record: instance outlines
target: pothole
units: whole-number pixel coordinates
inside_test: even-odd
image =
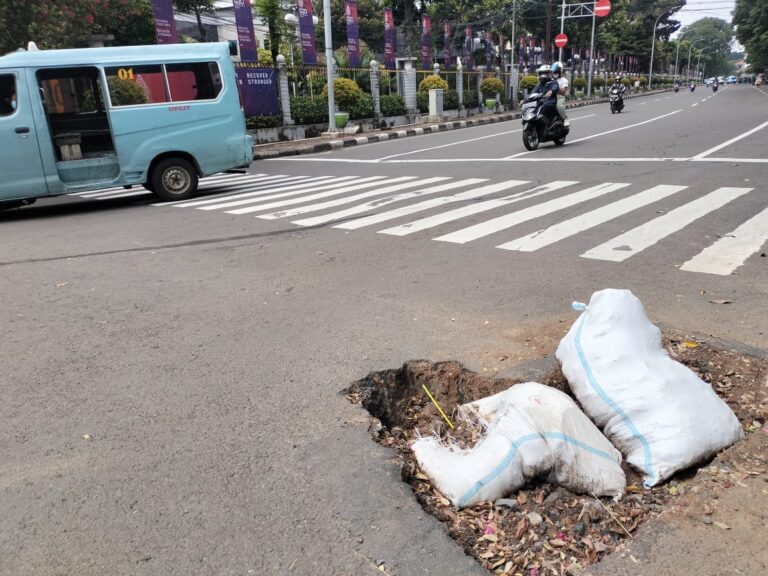
[[[423,508],[444,524],[451,537],[491,573],[530,576],[573,574],[623,546],[637,534],[639,528],[664,512],[711,524],[717,525],[718,491],[759,476],[768,481],[768,386],[768,363],[762,359],[673,334],[665,334],[664,345],[670,355],[691,368],[723,398],[738,417],[747,434],[747,440],[729,448],[709,462],[679,474],[650,490],[642,489],[642,476],[624,464],[628,491],[618,503],[606,498],[574,494],[540,479],[503,498],[456,511],[419,468],[408,445],[420,435],[434,432],[462,447],[472,446],[478,433],[455,422],[455,430],[450,430],[421,386],[425,386],[449,417],[459,405],[502,391],[526,379],[494,379],[466,370],[457,362],[408,361],[400,368],[371,373],[346,390],[349,400],[360,403],[373,416],[370,431],[375,441],[394,450],[401,465],[402,480],[408,483]],[[555,367],[539,382],[571,394],[569,386],[559,369]]]

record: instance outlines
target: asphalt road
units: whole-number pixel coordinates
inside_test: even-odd
[[[768,349],[768,259],[763,257],[768,231],[768,96],[749,86],[726,86],[716,95],[705,89],[631,100],[621,115],[611,115],[606,105],[571,110],[572,132],[566,145],[525,153],[516,121],[253,165],[249,174],[204,179],[202,196],[191,202],[160,206],[138,191],[117,190],[50,200],[0,215],[0,256],[4,367],[0,392],[0,574],[320,574],[379,574],[380,562],[389,575],[463,575],[484,573],[414,501],[389,453],[369,440],[364,415],[338,392],[368,371],[396,367],[409,358],[456,359],[485,374],[508,374],[511,364],[547,355],[574,318],[569,304],[605,287],[630,287],[644,302],[652,319],[666,327]]]

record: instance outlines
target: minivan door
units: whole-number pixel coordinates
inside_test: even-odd
[[[0,69],[0,151],[0,175],[0,201],[24,198],[34,198],[48,194],[33,116],[32,107],[23,69]]]

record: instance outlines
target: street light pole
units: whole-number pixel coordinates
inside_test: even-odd
[[[662,14],[661,13],[654,23],[653,31],[652,48],[650,60],[649,76],[648,85],[648,89],[651,89],[652,78],[653,68],[653,63],[655,44],[656,29],[659,21],[664,15],[668,14],[669,10],[665,10]]]
[[[687,79],[690,80],[690,63],[691,51],[693,47],[694,46],[699,42],[700,42],[706,39],[702,38],[700,39],[695,41],[690,44],[689,48],[687,64]]]
[[[561,11],[561,23],[560,34],[564,33],[565,8],[565,0],[562,0]],[[559,54],[558,59],[561,63],[563,60],[563,47],[559,47]]]
[[[675,83],[677,81],[678,71],[679,49],[680,47],[680,39],[678,39],[676,43],[677,45],[676,53],[676,57],[674,71],[674,79]]]
[[[334,78],[334,66],[332,42],[331,15],[331,4],[330,0],[324,0],[324,30],[327,74],[328,102],[328,112],[329,122],[328,133],[333,134],[337,132],[335,121],[335,101]]]

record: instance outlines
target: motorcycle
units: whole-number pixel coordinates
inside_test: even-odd
[[[680,85],[676,84],[674,86],[674,91],[675,93],[679,92],[679,86]]]
[[[691,83],[690,86],[690,92],[694,92],[695,90],[695,83]]]
[[[717,83],[713,83],[712,85],[713,93],[716,93],[718,89],[718,85]]]
[[[525,100],[522,106],[522,114],[523,130],[522,137],[525,148],[530,151],[536,150],[541,142],[552,141],[558,146],[562,146],[569,132],[569,128],[565,126],[554,105],[546,106],[542,99],[542,94],[534,93]]]
[[[612,114],[619,113],[621,112],[624,106],[623,98],[620,93],[618,89],[614,88],[609,92],[609,98],[610,106]]]

